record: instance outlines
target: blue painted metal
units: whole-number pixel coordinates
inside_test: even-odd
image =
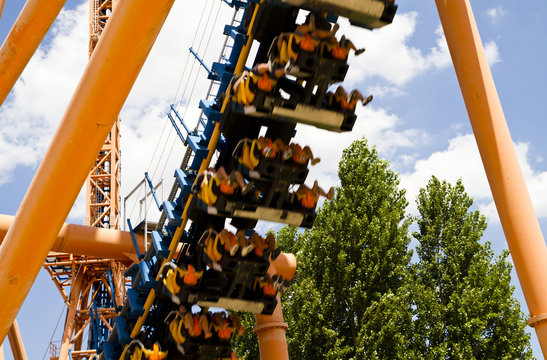
[[[191,134],[192,132],[185,123],[184,121],[178,112],[173,105],[170,106],[171,110],[175,113],[175,115],[188,134]]]
[[[204,117],[199,119],[198,126],[202,127],[203,131],[193,130],[188,127],[173,105],[167,115],[182,142],[188,145],[194,155],[189,167],[185,169],[176,169],[174,175],[181,189],[179,197],[189,193],[202,161],[208,156],[207,146],[209,142],[214,128],[221,118],[219,108],[221,95],[225,93],[233,76],[234,67],[248,38],[244,33],[242,23],[236,22],[237,26],[226,26],[223,31],[235,41],[222,50],[222,54],[230,54],[221,58],[226,63],[213,63],[210,69],[191,47],[190,51],[205,69],[208,73],[208,77],[214,81],[218,81],[218,88],[214,101],[204,100],[200,101],[200,107],[203,111]],[[166,201],[159,207],[165,214],[168,221],[161,231],[152,231],[151,236],[151,248],[145,256],[139,252],[131,223],[129,219],[127,221],[137,256],[141,261],[128,269],[124,275],[132,277],[132,287],[127,292],[127,298],[120,316],[116,317],[115,322],[117,336],[111,339],[114,343],[105,344],[104,352],[106,360],[119,358],[124,345],[128,344],[131,340],[129,327],[138,316],[144,312],[143,305],[150,289],[156,286],[155,277],[160,259],[168,256],[170,243],[174,232],[181,223],[182,210],[176,202]],[[246,1],[240,0],[223,0],[231,7],[247,9],[248,4],[253,0]],[[165,324],[146,323],[148,330]],[[153,192],[156,203],[158,203],[149,176],[144,174]],[[180,241],[188,241],[188,235],[185,231]],[[221,136],[218,145],[222,147],[226,140]],[[180,122],[182,128],[177,124],[176,119]]]
[[[247,6],[247,3],[243,1],[237,0],[222,0],[231,7],[235,7],[239,9],[240,8]]]
[[[150,192],[151,192],[158,208],[161,212],[162,208],[162,207],[159,201],[153,185],[149,177],[148,172],[145,172],[145,178],[148,183],[150,188]],[[145,194],[145,199],[148,195],[149,194]]]
[[[113,283],[112,276],[111,272],[109,268],[107,268],[107,275],[108,281],[112,294],[113,309],[118,307],[116,300],[116,293],[115,295],[116,288],[115,288]]]
[[[132,340],[127,328],[127,321],[125,317],[121,316],[117,316],[115,319],[116,326],[117,330],[118,338],[121,344],[123,345],[127,344]]]
[[[189,179],[187,174],[181,169],[176,169],[174,174],[177,181],[182,191],[183,192],[188,194],[191,192],[191,188],[194,182]]]
[[[150,264],[146,261],[141,261],[138,265],[141,277],[141,282],[139,287],[145,289],[150,289],[154,287],[156,283],[154,277],[150,275],[151,269]]]
[[[133,230],[130,219],[127,219],[127,222],[131,236],[136,253],[139,259],[142,259],[143,257],[143,256],[140,252],[138,246]]]
[[[209,76],[214,77],[215,75],[215,73],[210,70],[198,54],[194,51],[192,47],[190,47],[189,50],[203,67],[207,71],[208,75]],[[216,78],[215,80],[217,80]]]
[[[100,322],[98,315],[97,307],[95,301],[93,301],[89,311],[91,322],[90,320],[91,327],[90,336],[89,340],[90,344],[89,348],[92,348],[97,349],[99,346],[99,338],[100,334],[99,330],[99,326],[98,322]]]
[[[189,145],[195,155],[201,158],[205,158],[208,153],[208,149],[200,144],[206,139],[200,135],[196,135],[198,131],[191,131],[185,123],[173,105],[171,105],[171,112],[173,112],[186,131],[188,135],[185,139],[177,125],[171,113],[167,114],[169,119],[182,142],[186,145]]]
[[[129,316],[136,317],[141,316],[144,312],[144,305],[146,298],[141,295],[137,290],[131,288],[127,290],[127,296],[131,311]]]
[[[163,208],[166,214],[168,221],[169,226],[176,227],[182,223],[182,221],[180,218],[181,214],[180,211],[176,211],[175,208],[176,204],[170,201],[165,201],[163,205]]]
[[[214,72],[217,73],[222,84],[228,84],[231,80],[233,76],[233,72],[229,69],[233,69],[233,68],[232,64],[226,63],[214,62],[212,66]]]
[[[221,120],[221,115],[220,111],[216,108],[215,107],[215,103],[214,101],[206,100],[200,100],[199,105],[199,106],[203,111],[203,112],[207,117],[209,121],[217,122]]]
[[[164,244],[163,239],[159,232],[154,230],[151,234],[151,243],[154,249],[155,253],[156,256],[160,256],[164,258],[167,258],[169,254],[169,247]]]
[[[181,140],[183,144],[187,142],[186,141],[180,130],[177,125],[175,121],[169,112],[167,115],[173,126],[177,134]]]

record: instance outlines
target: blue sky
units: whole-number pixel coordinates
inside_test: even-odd
[[[344,33],[360,47],[367,47],[365,54],[353,59],[344,87],[374,94],[374,102],[359,111],[358,123],[351,134],[338,135],[299,126],[297,136],[299,142],[309,144],[322,161],[310,174],[310,179],[317,178],[324,187],[335,185],[337,164],[342,149],[354,139],[366,136],[401,175],[401,186],[407,189],[410,213],[414,211],[414,196],[432,174],[453,182],[461,177],[476,205],[488,218],[489,227],[485,235],[498,253],[507,247],[492,200],[453,69],[446,48],[434,2],[430,1],[399,1],[399,11],[393,24],[379,31],[370,32],[349,27],[343,21],[339,35]],[[208,64],[216,60],[222,39],[218,34],[232,13],[219,0],[197,5],[187,0],[177,0],[162,32],[122,112],[122,197],[140,180],[144,171],[149,171],[156,182],[162,178],[170,182],[172,169],[178,166],[183,149],[166,123],[165,113],[172,101],[181,102],[180,111],[192,126],[199,113],[195,102],[204,95],[208,84],[192,59],[187,60],[187,49],[192,43]],[[543,35],[547,29],[547,5],[543,2],[517,2],[509,0],[476,0],[471,2],[506,117],[543,232],[547,229],[547,150],[544,100],[547,96],[545,61],[547,57],[547,39]],[[87,62],[87,4],[70,0],[40,49],[34,57],[0,111],[0,213],[14,215]],[[61,298],[46,274],[41,273],[17,318],[29,358],[42,358],[62,308]],[[4,40],[24,1],[7,1],[0,23],[0,40]],[[84,204],[80,198],[69,217],[68,222],[83,223]],[[524,313],[528,313],[515,274],[512,279]],[[543,358],[533,332],[533,351],[537,358]],[[213,14],[209,22],[200,18],[203,7]],[[195,77],[201,80],[191,92]],[[60,340],[61,321],[55,340]],[[158,140],[163,144],[154,151]],[[128,213],[134,217],[138,210]],[[207,33],[200,43],[202,32]]]

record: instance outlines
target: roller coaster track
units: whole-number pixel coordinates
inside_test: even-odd
[[[288,146],[297,122],[333,131],[350,131],[356,119],[351,107],[352,99],[340,91],[328,94],[329,85],[343,81],[348,65],[335,56],[332,46],[351,47],[342,38],[331,43],[326,33],[339,16],[348,17],[352,25],[374,28],[389,24],[397,10],[392,0],[222,0],[237,11],[242,11],[242,25],[225,27],[225,33],[235,41],[225,64],[214,63],[210,69],[199,59],[219,88],[213,99],[214,85],[200,105],[203,113],[198,120],[204,130],[189,130],[175,110],[169,117],[182,141],[190,148],[175,172],[176,183],[167,201],[157,204],[162,213],[160,224],[151,235],[151,247],[142,255],[134,240],[138,261],[124,274],[132,281],[122,305],[113,309],[117,315],[101,351],[71,354],[75,357],[114,359],[181,359],[234,358],[228,342],[238,329],[237,319],[222,312],[207,312],[209,305],[255,312],[257,320],[273,312],[277,322],[257,325],[256,332],[284,327],[277,298],[293,275],[290,271],[276,273],[278,255],[271,238],[263,238],[252,230],[260,219],[311,228],[315,217],[315,203],[320,191],[303,186],[311,157],[302,162],[303,148]],[[101,71],[86,70],[74,97],[83,101],[71,102],[54,139],[49,149],[1,246],[3,272],[13,275],[0,280],[0,292],[8,294],[0,305],[1,334],[18,333],[14,318],[55,238],[60,227],[81,185],[79,178],[87,170],[85,164],[68,169],[66,159],[76,152],[76,141],[64,142],[64,138],[85,139],[90,144],[77,155],[90,161],[107,135],[99,126],[113,123],[89,121],[100,109],[105,119],[114,118],[120,109],[173,2],[168,0],[144,11],[143,2],[120,2],[118,14],[113,16],[91,64]],[[529,325],[535,328],[544,349],[547,300],[544,289],[547,251],[520,169],[468,1],[435,1],[483,162],[530,311]],[[5,81],[0,84],[0,104],[5,99],[63,5],[65,0],[29,0],[0,50],[0,69]],[[50,222],[38,228],[32,226],[52,207],[46,195],[61,178],[67,197],[58,203]],[[81,261],[71,257],[52,266],[63,295],[65,264]],[[243,71],[252,41],[261,43],[251,71]],[[315,13],[297,28],[291,12],[303,8]],[[117,52],[131,35],[141,39],[133,53]],[[114,91],[100,87],[115,75],[124,86]],[[289,358],[286,353],[261,354],[264,360]],[[235,235],[223,230],[227,217],[239,231]],[[288,149],[299,154],[299,161],[283,156]],[[106,90],[110,97],[97,97],[96,89]],[[183,134],[175,120],[180,122],[188,134]],[[219,156],[210,169],[213,152]],[[266,129],[265,137],[259,138],[260,128]],[[107,56],[112,66],[102,67]],[[291,191],[291,185],[301,185],[298,191]],[[27,256],[29,246],[35,246],[31,256]],[[98,319],[103,313],[90,309]],[[65,177],[69,169],[76,176]],[[202,309],[195,314],[194,304]],[[154,188],[147,176],[152,194]]]
[[[263,219],[298,226],[312,227],[314,221],[318,190],[303,186],[310,160],[309,155],[300,164],[290,158],[261,158],[256,169],[243,166],[242,155],[234,155],[244,147],[259,146],[258,131],[263,125],[267,130],[265,141],[278,140],[276,151],[290,151],[295,160],[299,147],[290,148],[289,144],[297,122],[335,131],[350,131],[355,121],[354,107],[335,107],[335,94],[326,92],[331,84],[343,81],[348,68],[346,61],[350,48],[346,47],[341,59],[333,57],[332,47],[339,49],[348,44],[337,41],[333,32],[329,33],[338,15],[350,14],[350,20],[361,26],[376,28],[390,23],[397,8],[391,1],[375,0],[357,9],[360,17],[334,2],[223,1],[235,10],[232,22],[224,28],[225,40],[218,59],[209,69],[194,50],[189,49],[205,69],[211,82],[205,98],[200,103],[201,113],[196,127],[191,129],[172,104],[168,117],[181,141],[188,147],[179,168],[175,170],[175,181],[167,200],[160,204],[147,174],[146,179],[161,212],[157,227],[151,234],[151,246],[125,274],[133,280],[126,299],[100,355],[101,359],[137,359],[170,357],[175,359],[228,358],[235,355],[230,351],[229,340],[237,330],[237,320],[207,311],[209,306],[271,314],[277,305],[276,295],[291,281],[276,274],[267,273],[271,260],[279,256],[274,247],[252,230],[258,220]],[[298,92],[285,99],[271,89],[254,89],[246,84],[274,77],[272,64],[281,61],[281,68],[297,79]],[[304,52],[304,42],[311,38],[295,31],[296,15],[301,6],[313,12],[304,25],[309,34],[313,34],[314,49]],[[289,64],[268,47],[283,32],[287,37],[287,43],[295,53]],[[226,218],[232,218],[232,223],[238,230],[239,246],[219,245]],[[296,183],[316,199],[311,205],[288,201],[299,195],[288,190]],[[203,183],[224,181],[230,189],[228,193],[214,191],[207,195]],[[251,70],[245,67],[254,40],[261,43]],[[219,156],[212,172],[208,172],[214,152]],[[222,336],[221,324],[226,324],[232,331]],[[282,16],[281,25],[272,23],[275,15]],[[226,170],[231,173],[223,181],[217,178]],[[198,314],[190,309],[197,304],[203,309]],[[259,68],[269,62],[271,67],[265,72]],[[244,178],[237,187],[235,173]],[[241,96],[255,97],[252,101],[241,101]],[[319,12],[327,10],[330,14],[327,18]],[[252,186],[251,195],[243,193]],[[344,94],[344,101],[349,101],[349,94]],[[208,196],[214,196],[216,201],[208,201]]]

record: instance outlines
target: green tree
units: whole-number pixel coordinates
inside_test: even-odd
[[[513,297],[514,288],[510,284],[511,264],[507,261],[508,251],[495,259],[489,242],[481,243],[481,238],[486,227],[485,218],[479,212],[469,210],[474,201],[466,194],[460,179],[454,186],[433,177],[425,189],[421,189],[417,201],[419,216],[417,222],[418,230],[412,234],[418,242],[416,249],[418,260],[413,266],[414,282],[412,293],[414,313],[412,348],[425,359],[517,359],[532,358],[532,353],[529,344],[529,336],[525,331],[526,324],[517,301]]]
[[[287,334],[290,357],[296,359],[365,359],[362,338],[363,318],[368,309],[378,303],[385,296],[396,296],[397,290],[401,285],[411,256],[408,250],[410,239],[408,235],[408,223],[405,219],[406,198],[405,191],[398,188],[398,176],[389,169],[387,162],[378,158],[376,150],[368,147],[366,140],[355,142],[344,151],[338,172],[341,183],[332,201],[327,201],[319,211],[314,228],[299,234],[293,229],[285,228],[278,235],[280,246],[297,254],[298,266],[296,279],[283,298],[284,317],[289,326]],[[387,341],[374,339],[378,347],[385,345],[387,354],[394,355],[396,350],[390,352],[392,337]]]

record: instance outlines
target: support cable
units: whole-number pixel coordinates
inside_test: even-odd
[[[59,324],[61,319],[64,312],[64,305],[62,305],[58,320],[52,334],[48,343],[46,347],[46,349],[42,358],[42,360],[44,360],[45,359],[49,349],[51,343],[54,337]]]
[[[187,60],[180,78],[178,86],[172,103],[175,103],[178,93],[179,90],[184,76],[189,59],[189,55],[187,55]],[[199,29],[199,24],[201,24],[207,3],[208,2],[204,2],[204,6],[202,10],[201,16],[198,22],[198,27]],[[198,31],[197,30],[194,34],[194,37],[192,41],[192,46],[195,42],[195,40],[197,36]]]
[[[193,69],[196,61],[194,57],[194,59],[188,76],[188,78],[185,84],[185,85],[180,101],[177,106],[177,110],[179,110],[181,106],[185,96],[188,85],[188,84],[193,73]],[[200,50],[203,37],[203,33],[205,32],[207,25],[209,21],[212,10],[212,5],[211,7],[206,24],[201,35],[201,39],[200,39],[198,47],[197,46],[198,51]],[[194,39],[192,43],[192,47],[194,48],[196,37],[197,39],[197,33],[199,33],[199,24]],[[203,18],[203,15],[200,20],[200,25]],[[206,7],[209,2],[209,0],[207,0],[206,5]],[[205,9],[204,7],[204,11],[205,13]],[[190,54],[187,55],[190,56]]]

